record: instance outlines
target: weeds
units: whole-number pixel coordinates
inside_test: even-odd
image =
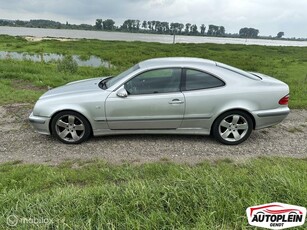
[[[73,59],[71,55],[67,55],[62,59],[57,62],[57,70],[60,72],[69,73],[73,74],[77,72],[78,68],[78,66],[77,62]]]

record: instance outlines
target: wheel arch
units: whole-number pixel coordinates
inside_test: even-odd
[[[224,114],[232,111],[240,111],[246,113],[251,119],[253,123],[253,130],[255,130],[256,125],[256,121],[254,117],[251,112],[245,109],[239,108],[233,108],[223,111],[217,115],[212,123],[211,127],[210,128],[210,134],[212,134],[212,128],[217,119]]]
[[[51,136],[52,134],[52,130],[51,125],[53,120],[56,115],[62,112],[74,112],[79,114],[85,118],[89,124],[90,126],[91,135],[93,135],[93,129],[91,121],[88,118],[88,117],[81,112],[77,110],[71,109],[62,109],[64,110],[59,110],[52,114],[51,119],[50,117],[49,128],[48,126]]]

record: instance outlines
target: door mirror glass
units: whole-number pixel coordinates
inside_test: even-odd
[[[118,91],[116,95],[119,97],[124,98],[128,96],[128,95],[127,91],[123,88],[122,88],[119,90]]]

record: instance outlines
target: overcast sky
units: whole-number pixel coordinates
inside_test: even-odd
[[[199,25],[204,24],[207,26],[210,24],[224,26],[227,33],[237,33],[243,27],[252,27],[260,30],[260,35],[270,35],[275,36],[280,31],[285,32],[285,37],[307,37],[307,0],[50,0],[46,1],[42,0],[0,0],[0,18],[25,20],[34,19],[46,19],[58,21],[64,23],[67,21],[71,24],[79,24],[84,23],[93,25],[97,18],[107,19],[112,18],[118,26],[126,19],[153,20],[196,24]]]

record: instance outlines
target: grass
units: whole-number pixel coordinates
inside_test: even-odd
[[[307,207],[307,159],[275,158],[259,158],[243,163],[234,163],[230,160],[223,160],[212,163],[206,162],[195,166],[179,165],[166,162],[140,165],[110,165],[100,161],[87,161],[65,162],[58,166],[31,165],[15,163],[8,163],[0,165],[0,229],[7,229],[6,218],[13,214],[20,219],[46,219],[48,224],[40,223],[22,222],[17,225],[18,229],[186,229],[249,229],[245,213],[246,207],[271,202],[281,202]]]
[[[25,84],[47,88],[47,86],[53,87],[62,85],[70,81],[94,77],[117,74],[138,62],[149,58],[173,56],[184,56],[206,58],[218,61],[238,67],[248,71],[258,71],[275,77],[287,83],[290,87],[291,94],[290,105],[291,108],[307,108],[307,47],[277,47],[236,45],[228,44],[223,45],[219,44],[168,44],[137,42],[107,41],[91,40],[82,39],[78,41],[72,41],[64,42],[52,40],[48,40],[39,42],[30,42],[20,37],[2,36],[0,38],[0,50],[5,51],[11,51],[35,53],[55,53],[69,55],[79,55],[84,58],[94,55],[110,62],[115,67],[110,69],[107,68],[79,67],[77,72],[73,74],[58,72],[56,63],[35,63],[27,61],[0,60],[0,104],[5,104],[17,102],[34,102],[42,94],[44,90],[36,90],[16,88],[13,80],[25,81]]]

